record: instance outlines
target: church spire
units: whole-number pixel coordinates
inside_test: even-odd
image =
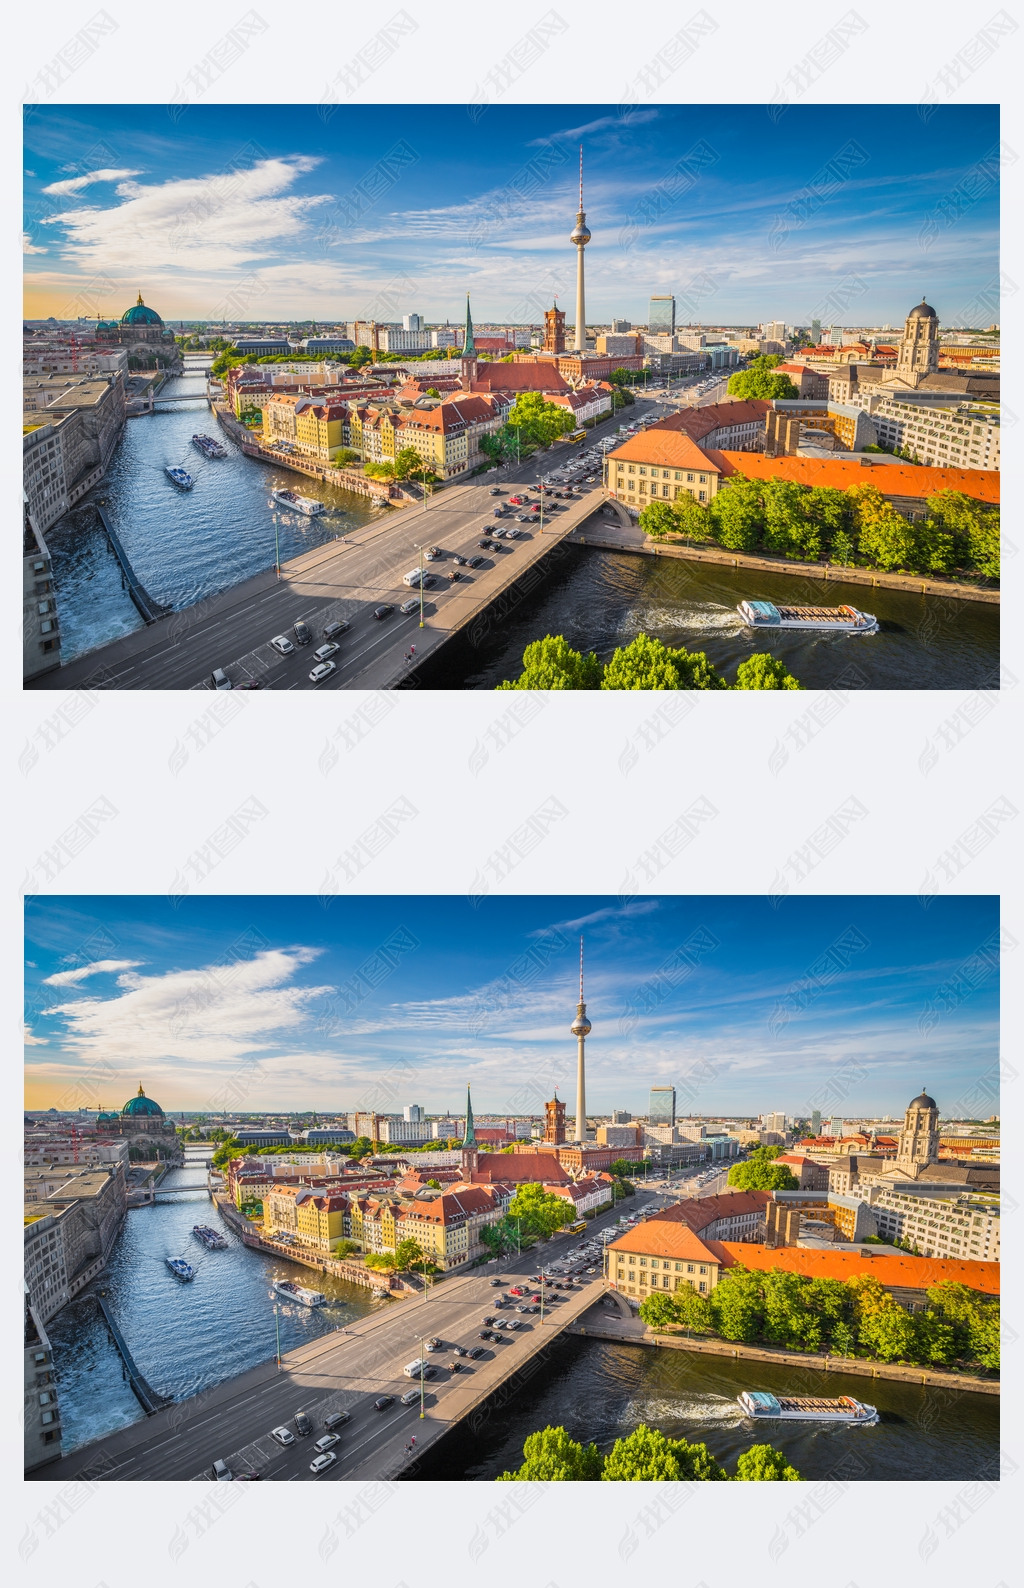
[[[465,321],[464,344],[462,352],[463,358],[476,358],[476,353],[474,339],[473,324],[471,315],[469,294],[467,291],[466,317]]]
[[[462,1144],[463,1148],[475,1148],[477,1144],[475,1137],[474,1119],[469,1084],[467,1086],[466,1123],[464,1140]]]

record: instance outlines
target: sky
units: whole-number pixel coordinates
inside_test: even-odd
[[[394,319],[415,311],[433,321],[460,320],[470,291],[475,322],[537,322],[556,296],[573,323],[576,255],[568,241],[578,202],[578,149],[585,149],[585,208],[593,239],[586,251],[588,321],[647,321],[650,294],[675,293],[682,322],[899,325],[924,293],[944,324],[979,323],[978,295],[992,305],[984,323],[999,321],[991,287],[998,269],[997,109],[984,106],[885,106],[647,106],[337,107],[339,106],[33,106],[26,127],[25,313],[29,317],[119,316],[141,294],[166,319]]]
[[[676,1085],[678,1114],[810,1113],[896,1118],[924,1086],[949,1118],[998,1113],[991,1080],[997,1060],[998,987],[990,950],[971,960],[999,929],[993,898],[851,898],[557,897],[490,898],[475,906],[466,897],[196,897],[31,898],[26,905],[26,1107],[120,1107],[141,1086],[167,1110],[397,1110],[416,1102],[433,1112],[462,1112],[469,1083],[477,1113],[538,1114],[556,1086],[573,1113],[577,1046],[570,1032],[578,998],[579,937],[585,941],[585,996],[593,1031],[587,1041],[588,1111],[646,1113],[651,1085]]]

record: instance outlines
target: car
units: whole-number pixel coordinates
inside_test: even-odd
[[[336,664],[332,661],[325,661],[317,664],[310,672],[308,676],[310,681],[315,684],[319,684],[336,672]]]
[[[505,1321],[505,1327],[510,1331],[517,1331],[523,1326],[521,1322],[518,1318],[513,1318]]]
[[[451,583],[458,582],[463,576],[459,569],[453,568],[449,573],[448,577]]]
[[[315,1441],[314,1448],[317,1452],[323,1453],[331,1449],[339,1443],[340,1436],[335,1433],[330,1433],[322,1436]]]
[[[479,547],[484,550],[491,550],[491,541],[487,538],[483,538],[478,543]],[[470,567],[474,565],[474,560],[470,558],[469,563]]]
[[[292,642],[287,636],[280,635],[275,637],[271,641],[271,646],[283,656],[288,655],[293,653],[295,648]]]
[[[231,1470],[226,1461],[219,1459],[213,1463],[213,1472],[214,1478],[218,1481],[234,1481],[234,1475]]]
[[[484,563],[484,558],[479,556],[475,556],[468,559],[468,567],[475,568],[481,567]]]
[[[522,496],[518,495],[510,495],[509,500],[509,505],[516,506],[523,505],[524,499]]]
[[[490,1331],[485,1329],[478,1332],[478,1338],[482,1340],[489,1341],[492,1337]]]
[[[521,1313],[527,1313],[531,1310],[529,1304],[523,1303],[518,1306],[516,1310]]]
[[[502,1286],[504,1282],[500,1278],[492,1277],[489,1281],[490,1287],[498,1287]]]
[[[212,685],[215,690],[231,690],[233,686],[231,681],[226,673],[223,669],[218,668],[213,671],[211,679]]]
[[[468,1355],[472,1360],[478,1360],[486,1354],[482,1347],[478,1346],[469,1350]]]
[[[524,1287],[517,1285],[509,1288],[508,1295],[518,1297],[524,1294]]]
[[[503,488],[499,487],[491,487],[488,493],[493,496],[499,496],[503,494]]]
[[[517,522],[522,523],[526,523],[530,522],[531,516],[529,513],[521,513],[517,515]]]
[[[496,1329],[503,1330],[510,1327],[510,1320],[500,1318],[495,1320],[493,1327]]]
[[[413,597],[400,604],[399,611],[402,615],[409,615],[419,610],[420,604],[420,597]]]
[[[530,1299],[531,1303],[540,1303],[542,1298],[539,1293],[531,1296]]]
[[[293,624],[293,633],[297,642],[301,647],[311,643],[313,636],[308,626],[305,621],[300,619]]]
[[[494,1324],[495,1320],[494,1315],[486,1315],[481,1319],[481,1323],[485,1326],[490,1326]]]
[[[503,518],[505,515],[505,510],[504,506],[496,506],[492,511],[492,516],[496,518]]]
[[[426,1340],[427,1350],[443,1350],[443,1343],[440,1338],[436,1336]]]
[[[255,678],[241,683],[233,687],[239,690],[258,690],[263,688],[262,680]]]
[[[293,1419],[296,1431],[302,1436],[308,1436],[312,1431],[312,1424],[307,1414],[301,1411],[296,1413]]]
[[[455,1360],[447,1364],[448,1370],[453,1373],[460,1373],[463,1369],[462,1362]]]
[[[332,1430],[341,1426],[350,1419],[351,1414],[346,1410],[331,1412],[323,1418],[322,1426],[328,1430]]]
[[[383,620],[392,614],[395,609],[392,604],[384,603],[375,608],[372,615],[375,620]]]
[[[456,554],[453,559],[454,563],[458,566],[461,567],[466,565],[466,559],[463,555]]]
[[[408,1406],[416,1403],[420,1398],[421,1392],[419,1388],[413,1388],[403,1393],[399,1398],[399,1403],[403,1406]]]
[[[318,662],[324,662],[328,660],[339,652],[340,647],[337,643],[329,642],[319,647],[314,653],[315,660]]]
[[[286,1427],[282,1426],[272,1430],[271,1435],[278,1443],[284,1446],[289,1446],[295,1442],[295,1435]]]
[[[337,1455],[333,1452],[327,1452],[316,1456],[310,1466],[309,1470],[316,1475],[318,1475],[329,1468],[337,1462]]]
[[[383,1395],[374,1400],[373,1405],[373,1409],[378,1412],[382,1412],[395,1404],[395,1397],[391,1395]]]
[[[493,538],[497,540],[502,539],[506,533],[506,528],[498,526],[494,528],[491,532]]]
[[[324,640],[334,640],[344,632],[348,630],[351,624],[346,620],[337,620],[326,624],[322,632],[322,636]]]

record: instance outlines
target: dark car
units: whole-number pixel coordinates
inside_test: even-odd
[[[490,1287],[500,1287],[505,1283],[500,1278],[492,1277],[489,1281]]]
[[[490,1331],[486,1329],[479,1331],[478,1338],[482,1340],[489,1341],[492,1337]]]
[[[484,1326],[490,1326],[494,1324],[496,1318],[492,1315],[486,1315],[480,1320]]]
[[[483,565],[484,559],[479,556],[475,556],[468,559],[468,566],[472,568],[477,568]]]
[[[482,1357],[486,1354],[483,1349],[484,1348],[478,1346],[470,1350],[468,1354],[471,1359],[476,1360]]]
[[[349,629],[350,625],[348,621],[344,620],[329,622],[324,628],[322,632],[322,636],[324,640],[330,641],[334,640],[343,633]]]
[[[478,544],[481,549],[489,550],[491,547],[491,541],[486,538],[479,540]],[[470,565],[472,565],[472,561],[471,559]]]
[[[258,690],[263,688],[262,680],[258,679],[252,679],[234,686],[235,690]]]
[[[342,1425],[350,1419],[350,1413],[346,1411],[336,1411],[325,1416],[321,1425],[328,1431],[333,1431]]]
[[[498,496],[503,494],[503,488],[499,487],[491,487],[488,493],[493,496]]]
[[[462,1362],[455,1360],[446,1365],[451,1373],[458,1373],[462,1371]]]
[[[395,1404],[395,1397],[391,1395],[384,1395],[377,1398],[373,1403],[373,1409],[378,1412],[382,1412]]]
[[[296,1432],[303,1436],[309,1435],[312,1431],[312,1424],[307,1414],[303,1412],[297,1412],[293,1419]]]
[[[297,620],[293,625],[293,632],[296,642],[301,646],[311,643],[313,636],[307,624],[302,620]]]
[[[453,1356],[460,1357],[467,1355],[466,1349],[460,1345],[454,1345],[452,1349]]]
[[[394,611],[394,606],[390,604],[384,603],[375,608],[372,615],[376,619],[381,620],[391,615]]]

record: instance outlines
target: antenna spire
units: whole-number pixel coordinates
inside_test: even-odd
[[[582,212],[583,206],[583,146],[581,142],[580,149],[580,179],[579,183],[580,197],[580,209]]]
[[[580,1003],[583,1003],[583,937],[581,933],[580,944]]]

